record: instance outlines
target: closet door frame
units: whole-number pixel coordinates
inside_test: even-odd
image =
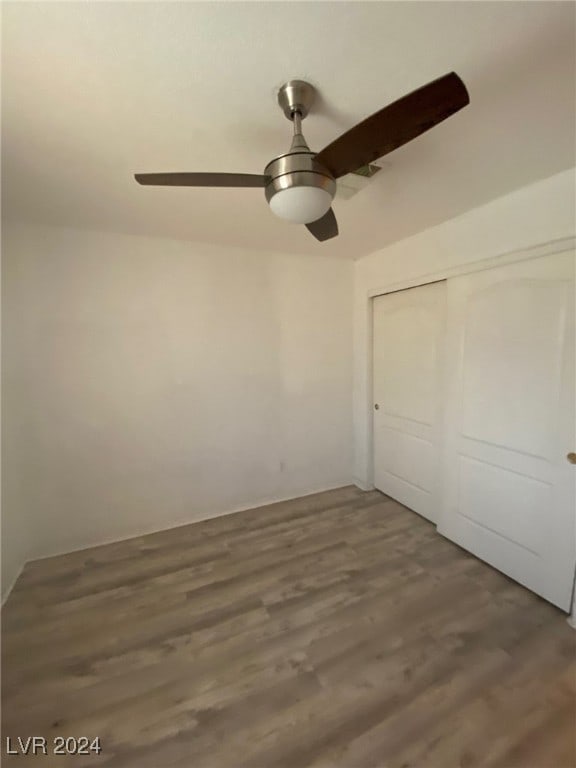
[[[532,247],[474,261],[410,279],[383,285],[367,291],[365,308],[368,333],[366,338],[367,382],[366,393],[367,397],[364,406],[367,428],[366,432],[369,461],[367,482],[359,485],[365,490],[374,489],[374,445],[373,420],[373,298],[409,288],[421,286],[451,278],[523,261],[563,252],[576,248],[576,237],[568,237]]]
[[[383,285],[367,291],[365,308],[368,331],[366,341],[366,359],[367,363],[366,378],[367,385],[366,390],[367,398],[365,404],[366,448],[369,459],[367,483],[361,485],[365,490],[374,489],[374,444],[373,409],[373,298],[402,290],[493,268],[572,250],[576,248],[576,237],[569,237],[534,246],[481,259],[414,278]],[[573,604],[572,613],[568,620],[576,630],[576,571],[573,595]]]

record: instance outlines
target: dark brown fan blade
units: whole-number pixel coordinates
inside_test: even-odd
[[[135,178],[138,183],[144,185],[178,186],[187,187],[264,187],[267,180],[266,176],[254,174],[216,173],[153,173],[149,174],[136,174]]]
[[[317,240],[324,241],[339,235],[337,221],[335,215],[332,209],[330,209],[324,216],[317,220],[306,225],[307,229],[312,233]]]
[[[316,156],[316,160],[338,178],[363,166],[407,143],[461,109],[469,103],[469,95],[461,79],[452,72],[414,91],[380,110],[352,128],[326,147]]]

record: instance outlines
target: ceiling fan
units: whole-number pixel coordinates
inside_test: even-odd
[[[229,187],[264,188],[266,198],[273,212],[280,218],[302,224],[321,242],[338,235],[338,226],[331,204],[336,191],[336,179],[360,168],[400,147],[436,125],[468,104],[469,95],[461,79],[453,72],[429,83],[381,109],[340,136],[317,154],[310,150],[303,136],[301,123],[309,112],[314,100],[315,88],[302,80],[290,80],[279,89],[278,102],[286,117],[294,123],[294,134],[290,149],[267,164],[262,174],[212,173],[165,173],[135,174],[136,181],[143,185],[195,187]]]

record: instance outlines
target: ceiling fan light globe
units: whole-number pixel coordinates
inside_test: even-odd
[[[330,192],[323,188],[315,186],[296,186],[277,191],[268,202],[274,214],[283,219],[294,223],[305,224],[316,221],[326,214],[331,205],[333,196]]]

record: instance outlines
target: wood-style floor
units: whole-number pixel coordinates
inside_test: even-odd
[[[46,736],[49,752],[56,736],[100,738],[102,753],[95,757],[6,757],[6,764],[127,768],[440,768],[473,767],[572,768],[576,765],[575,716],[576,635],[561,612],[439,536],[431,524],[377,492],[365,493],[349,487],[29,564],[19,580],[3,612],[3,753],[7,737]]]

